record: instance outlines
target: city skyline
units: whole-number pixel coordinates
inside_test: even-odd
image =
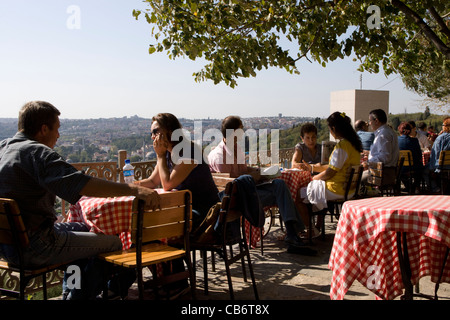
[[[390,113],[423,112],[424,107],[420,105],[421,97],[405,89],[401,80],[396,74],[387,78],[382,74],[361,73],[356,70],[358,64],[349,59],[329,63],[325,69],[316,62],[311,63],[306,60],[297,62],[300,75],[291,75],[281,69],[270,69],[259,72],[256,78],[239,79],[237,88],[231,89],[224,84],[214,85],[211,81],[196,83],[192,74],[202,68],[204,62],[185,59],[170,60],[165,53],[148,54],[152,27],[142,18],[136,21],[132,15],[133,9],[146,9],[146,4],[139,0],[121,1],[58,1],[42,0],[38,2],[22,0],[11,2],[1,1],[0,37],[2,44],[0,55],[0,84],[2,88],[0,118],[16,118],[23,103],[32,100],[45,100],[55,105],[61,112],[61,118],[74,119],[87,119],[138,116],[147,119],[160,112],[171,112],[180,118],[195,119],[220,119],[230,114],[235,114],[242,117],[277,116],[280,112],[283,116],[306,117],[325,117],[329,115],[330,95],[333,91],[360,89],[362,76],[362,89],[390,91]]]

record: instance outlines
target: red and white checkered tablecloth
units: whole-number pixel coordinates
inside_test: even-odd
[[[75,205],[71,205],[69,209],[68,220],[70,222],[83,222],[91,227],[91,232],[115,235],[119,235],[123,245],[124,250],[130,248],[131,244],[131,238],[130,234],[131,226],[131,215],[133,203],[135,197],[131,196],[127,196],[110,198],[100,198],[83,196]]]
[[[431,152],[429,151],[423,151],[422,154],[422,161],[424,166],[426,166],[428,163],[430,159]]]
[[[329,262],[329,267],[333,272],[330,293],[331,299],[342,299],[354,281],[358,281],[376,294],[377,298],[390,300],[402,294],[404,287],[402,280],[397,249],[396,232],[407,232],[407,241],[411,270],[411,283],[416,284],[421,277],[429,275],[432,281],[436,283],[440,273],[446,249],[450,244],[450,196],[402,196],[400,197],[380,197],[349,201],[345,202],[342,209]],[[441,281],[450,283],[450,263],[447,262]]]
[[[312,179],[310,171],[307,171],[295,169],[288,169],[282,171],[281,179],[283,179],[291,192],[293,200],[295,201],[298,195],[298,191],[303,187],[306,187]]]
[[[282,171],[281,172],[280,179],[284,180],[291,193],[293,200],[295,201],[297,197],[299,189],[303,187],[306,187],[311,180],[311,172],[307,171],[295,169],[287,169]],[[251,239],[250,243],[252,247],[256,248],[260,242],[261,238],[261,228],[251,227],[247,220],[246,222],[245,228],[247,239]]]

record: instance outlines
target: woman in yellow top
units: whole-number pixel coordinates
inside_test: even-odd
[[[309,216],[308,209],[305,203],[313,203],[313,210],[320,210],[326,207],[326,201],[331,200],[343,199],[345,193],[344,186],[347,169],[351,166],[360,165],[360,155],[362,151],[362,144],[359,137],[353,128],[350,118],[343,113],[339,112],[335,112],[328,117],[327,122],[331,135],[337,140],[339,140],[330,156],[328,166],[321,172],[313,177],[313,181],[310,182],[307,187],[301,189],[299,200],[296,204],[305,225],[308,229],[309,223]],[[314,236],[319,233],[316,227],[314,229]],[[356,190],[350,190],[351,196]],[[318,222],[319,227],[322,224]]]

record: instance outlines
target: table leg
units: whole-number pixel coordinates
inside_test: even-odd
[[[435,286],[435,294],[434,299],[437,300],[438,300],[438,298],[437,293],[439,288],[439,284],[441,280],[442,276],[444,272],[445,267],[449,254],[450,247],[447,247],[446,252],[444,256],[443,264],[441,270],[438,280]]]
[[[428,299],[433,300],[438,300],[437,293],[439,286],[440,281],[446,264],[447,258],[449,254],[449,250],[448,246],[444,259],[443,264],[440,275],[435,287],[435,293],[434,297],[430,295],[422,294],[418,292],[415,295],[413,291],[413,286],[411,280],[411,270],[408,252],[407,243],[407,232],[397,232],[397,248],[400,266],[402,276],[402,280],[405,287],[405,294],[400,298],[403,300],[413,300],[413,297],[419,297]],[[401,250],[403,246],[403,251]]]
[[[401,298],[404,300],[413,300],[413,287],[411,281],[411,272],[410,268],[409,257],[407,248],[406,233],[397,232],[397,248],[400,266],[400,268],[402,275],[402,280],[405,287],[405,294]],[[403,239],[403,253],[402,250],[402,237]]]

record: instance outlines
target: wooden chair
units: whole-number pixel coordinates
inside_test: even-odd
[[[195,298],[195,278],[190,256],[190,247],[189,236],[192,225],[192,215],[191,192],[187,190],[164,193],[160,194],[161,201],[160,209],[152,210],[145,210],[143,201],[137,201],[137,205],[135,204],[132,215],[132,223],[131,240],[134,245],[131,249],[98,255],[100,259],[108,263],[125,268],[136,270],[139,294],[140,301],[144,298],[144,284],[142,270],[145,267],[153,266],[160,263],[182,258],[186,264],[187,270],[173,274],[157,277],[156,272],[153,275],[153,280],[145,284],[154,288],[156,293],[159,286],[185,279],[190,279],[191,291],[193,298]],[[160,239],[181,238],[177,245],[182,243],[182,247],[174,246],[159,241]],[[104,287],[104,297],[107,297],[107,287]]]
[[[399,157],[399,161],[396,169],[387,171],[382,162],[370,163],[369,166],[369,176],[367,182],[367,184],[376,188],[380,191],[382,196],[392,196],[400,194],[400,175],[405,159],[404,157]]]
[[[361,165],[356,165],[349,167],[346,173],[346,181],[344,187],[345,192],[344,194],[344,198],[331,201],[327,201],[327,208],[316,212],[312,212],[312,208],[311,204],[308,204],[309,212],[309,242],[312,243],[313,229],[313,217],[319,215],[323,216],[321,229],[322,239],[325,239],[325,215],[335,216],[339,220],[340,210],[342,205],[345,201],[358,198],[363,168]],[[355,192],[350,198],[349,196],[351,190],[355,190]]]
[[[439,157],[438,167],[440,172],[439,172],[441,183],[441,195],[450,194],[446,189],[450,189],[448,185],[450,180],[450,150],[446,150],[448,151],[441,151]]]
[[[408,187],[408,192],[409,194],[413,194],[414,188],[413,186],[415,174],[412,153],[410,150],[399,150],[399,165],[403,158],[402,169],[407,167],[408,171],[406,173],[404,172],[399,172],[399,181],[397,182],[399,185],[402,181],[407,181],[408,186],[405,185],[405,187]],[[401,192],[400,185],[396,188],[398,188],[398,193],[400,194]]]
[[[230,299],[234,300],[234,294],[231,276],[230,267],[233,263],[241,261],[243,272],[244,281],[247,281],[244,258],[247,257],[248,266],[252,282],[255,298],[259,299],[254,275],[245,230],[245,219],[238,207],[237,194],[237,189],[236,180],[227,183],[224,192],[224,196],[222,200],[219,216],[219,226],[218,231],[219,237],[214,241],[210,243],[201,243],[192,241],[191,246],[194,256],[194,266],[195,264],[195,250],[202,252],[204,277],[204,288],[205,294],[208,294],[208,281],[206,252],[216,253],[224,260],[226,271],[230,295]],[[231,238],[227,237],[227,230],[231,223],[239,224],[239,234],[235,237]],[[230,256],[227,251],[227,246],[239,245],[239,254]]]
[[[14,200],[10,199],[0,198],[0,243],[3,244],[12,245],[18,254],[19,260],[19,265],[12,265],[3,260],[0,260],[0,269],[6,270],[10,272],[15,272],[19,274],[19,291],[14,291],[2,288],[0,288],[0,294],[15,298],[22,300],[25,300],[25,290],[28,284],[33,278],[42,277],[43,291],[44,300],[47,300],[46,274],[59,269],[64,270],[62,269],[73,261],[44,267],[30,269],[24,266],[23,255],[24,250],[29,246],[29,240],[26,228],[23,222],[21,214],[17,204]]]
[[[214,181],[216,185],[219,190],[219,192],[224,190],[226,186],[227,183],[233,181],[234,179],[235,178],[231,178],[229,173],[212,173],[212,176]]]

